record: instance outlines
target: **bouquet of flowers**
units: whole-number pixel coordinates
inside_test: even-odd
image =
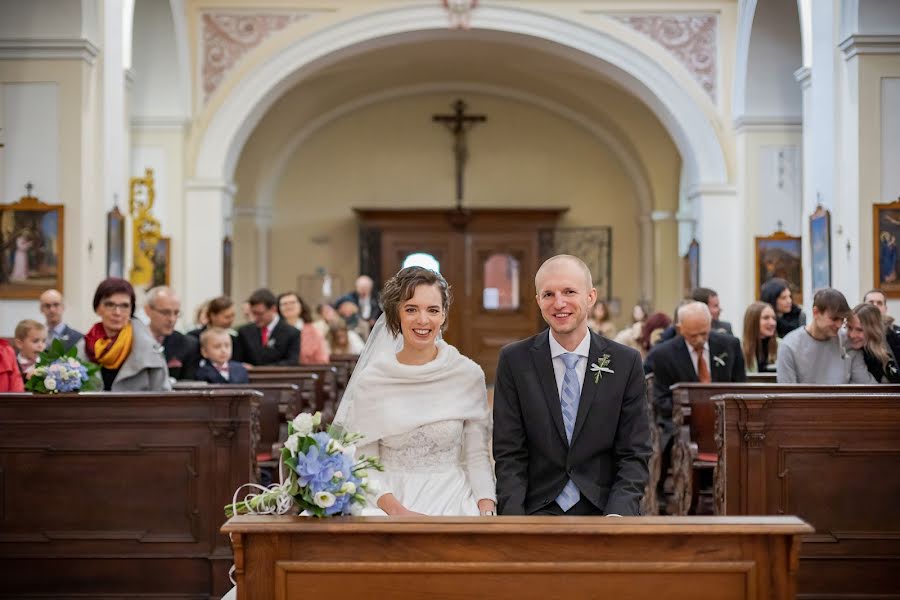
[[[80,391],[93,391],[102,388],[98,375],[99,366],[89,362],[84,362],[77,358],[77,349],[73,347],[66,351],[62,342],[58,339],[54,339],[49,348],[40,354],[32,374],[25,385],[25,389],[32,392],[41,394]]]
[[[356,443],[363,437],[359,434],[347,432],[337,425],[320,432],[321,412],[313,415],[306,413],[299,414],[288,426],[289,434],[281,453],[281,467],[287,469],[287,478],[282,469],[281,482],[267,488],[256,484],[246,484],[235,492],[233,503],[224,508],[227,517],[242,514],[287,514],[293,510],[317,517],[358,514],[366,503],[365,492],[375,492],[374,483],[367,478],[369,468],[380,471],[384,468],[375,457],[356,456]],[[238,494],[245,486],[257,491],[247,494],[242,501],[237,501]]]

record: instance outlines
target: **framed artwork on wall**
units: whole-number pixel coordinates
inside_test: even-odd
[[[117,206],[107,213],[107,276],[111,277],[124,278],[125,250],[125,218]]]
[[[152,282],[148,289],[159,286],[166,286],[170,285],[170,237],[160,237],[155,247],[152,258],[153,270]]]
[[[0,205],[0,298],[11,299],[37,299],[43,291],[53,288],[63,291],[64,217],[64,206],[45,204],[31,194],[32,185],[26,186],[27,194],[14,204]]]
[[[688,297],[692,290],[699,287],[699,243],[696,239],[692,239],[688,247],[686,254],[682,257],[683,279],[683,296]]]
[[[791,236],[783,231],[777,231],[770,236],[759,236],[755,237],[756,298],[759,298],[761,286],[770,279],[776,277],[786,280],[790,287],[794,304],[802,304],[802,246],[800,237]]]
[[[813,292],[831,286],[831,262],[830,229],[830,212],[819,205],[816,210],[810,217],[810,252],[811,282]]]
[[[900,266],[898,262],[897,242],[900,237],[900,198],[896,201],[890,203],[873,205],[873,233],[874,277],[875,287],[882,289],[889,298],[900,298]]]

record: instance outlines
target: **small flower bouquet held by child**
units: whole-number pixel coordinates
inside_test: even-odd
[[[77,349],[73,347],[66,351],[63,344],[59,339],[55,339],[51,344],[50,348],[40,353],[32,375],[25,385],[27,391],[44,394],[99,390],[102,386],[98,376],[99,366],[95,364],[82,361],[77,358]]]
[[[281,483],[273,484],[267,488],[256,484],[246,484],[236,491],[232,504],[225,506],[225,512],[228,517],[241,514],[285,514],[302,512],[317,517],[359,514],[366,503],[366,491],[376,491],[367,476],[370,469],[381,471],[383,467],[375,457],[356,456],[356,442],[363,438],[359,434],[347,432],[336,426],[330,426],[324,431],[316,431],[321,425],[321,412],[314,415],[306,413],[299,414],[289,425],[289,434],[281,453]],[[238,502],[237,497],[243,488],[255,489]]]

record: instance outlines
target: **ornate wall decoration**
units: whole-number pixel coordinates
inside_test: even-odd
[[[657,42],[673,55],[687,68],[713,101],[716,101],[717,85],[717,33],[718,19],[716,14],[657,14],[655,15],[624,15],[614,17]]]
[[[201,14],[202,24],[202,79],[204,102],[208,101],[228,73],[246,53],[255,48],[274,33],[307,16],[307,13],[281,14],[251,14],[235,12],[227,13],[211,13],[205,12]]]

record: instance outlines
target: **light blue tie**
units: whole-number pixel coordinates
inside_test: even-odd
[[[580,384],[576,367],[580,357],[573,353],[565,353],[559,356],[563,361],[566,368],[560,395],[561,408],[567,440],[571,444],[580,398]],[[566,512],[575,505],[580,498],[580,493],[574,482],[570,479],[556,499],[557,504]]]

